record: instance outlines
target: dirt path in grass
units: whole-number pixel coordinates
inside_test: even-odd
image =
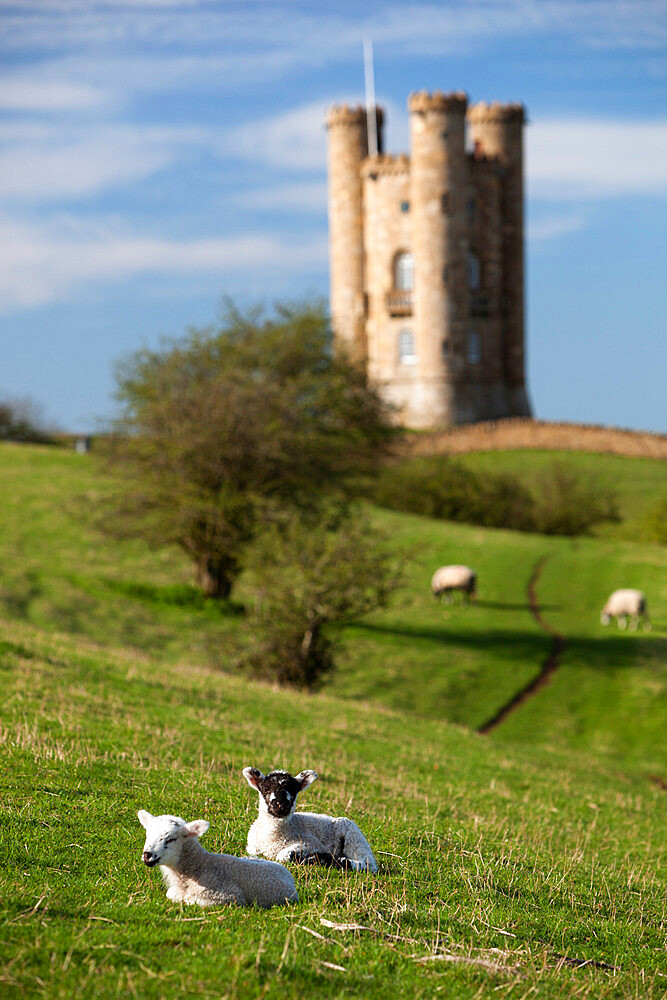
[[[548,683],[551,676],[558,668],[561,654],[565,644],[565,639],[560,633],[556,632],[542,616],[538,602],[536,588],[541,573],[548,556],[543,556],[535,564],[527,585],[526,592],[531,612],[541,629],[552,637],[551,647],[538,675],[515,694],[506,704],[502,706],[494,716],[477,729],[478,733],[488,733],[502,723],[507,717]]]

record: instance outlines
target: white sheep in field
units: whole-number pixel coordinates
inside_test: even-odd
[[[637,589],[629,588],[625,589],[618,589],[611,594],[601,612],[600,620],[603,625],[607,625],[615,617],[619,628],[626,628],[629,620],[631,630],[636,629],[640,620],[642,620],[644,629],[650,629],[650,623],[645,595],[642,591]]]
[[[464,599],[467,603],[472,599],[476,599],[477,573],[469,567],[464,565],[447,565],[439,568],[434,574],[431,581],[431,589],[434,597],[439,597],[444,594],[447,603],[451,603],[453,590],[461,590]]]
[[[199,839],[209,828],[209,823],[202,819],[186,823],[182,818],[170,815],[154,816],[141,809],[137,815],[147,834],[142,859],[148,867],[159,865],[168,888],[167,897],[174,902],[207,906],[225,904],[267,907],[298,901],[297,890],[291,873],[281,865],[271,861],[263,861],[207,852],[199,843]]]
[[[287,861],[303,864],[317,864],[329,867],[347,868],[358,871],[377,872],[378,866],[369,844],[358,826],[349,818],[295,811],[297,794],[318,778],[314,770],[305,770],[294,776],[284,770],[274,771],[265,776],[260,770],[254,767],[245,767],[242,772],[249,785],[259,792],[259,815],[250,828],[247,841],[247,850],[250,855],[261,855],[283,862]]]

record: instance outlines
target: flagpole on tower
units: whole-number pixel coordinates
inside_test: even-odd
[[[369,156],[374,156],[378,155],[378,143],[377,122],[375,102],[375,91],[372,41],[365,39],[363,43],[364,57],[364,69],[367,127]]]

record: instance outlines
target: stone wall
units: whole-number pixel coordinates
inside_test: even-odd
[[[540,449],[605,453],[636,457],[667,459],[667,435],[598,425],[540,421],[528,418],[512,418],[453,427],[445,431],[407,436],[404,447],[410,454],[453,454],[480,451],[530,449]]]

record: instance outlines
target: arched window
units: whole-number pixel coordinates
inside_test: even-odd
[[[417,360],[413,331],[405,329],[400,332],[398,345],[399,351],[399,363],[406,365],[412,365],[416,364]]]
[[[481,359],[481,338],[479,332],[476,330],[471,330],[468,332],[467,347],[467,351],[468,361],[473,364],[479,363]]]
[[[477,290],[480,288],[481,280],[481,268],[479,259],[476,254],[470,252],[468,255],[468,282],[470,290]]]
[[[394,259],[394,289],[401,291],[413,291],[414,287],[414,255],[408,252],[399,252]]]

